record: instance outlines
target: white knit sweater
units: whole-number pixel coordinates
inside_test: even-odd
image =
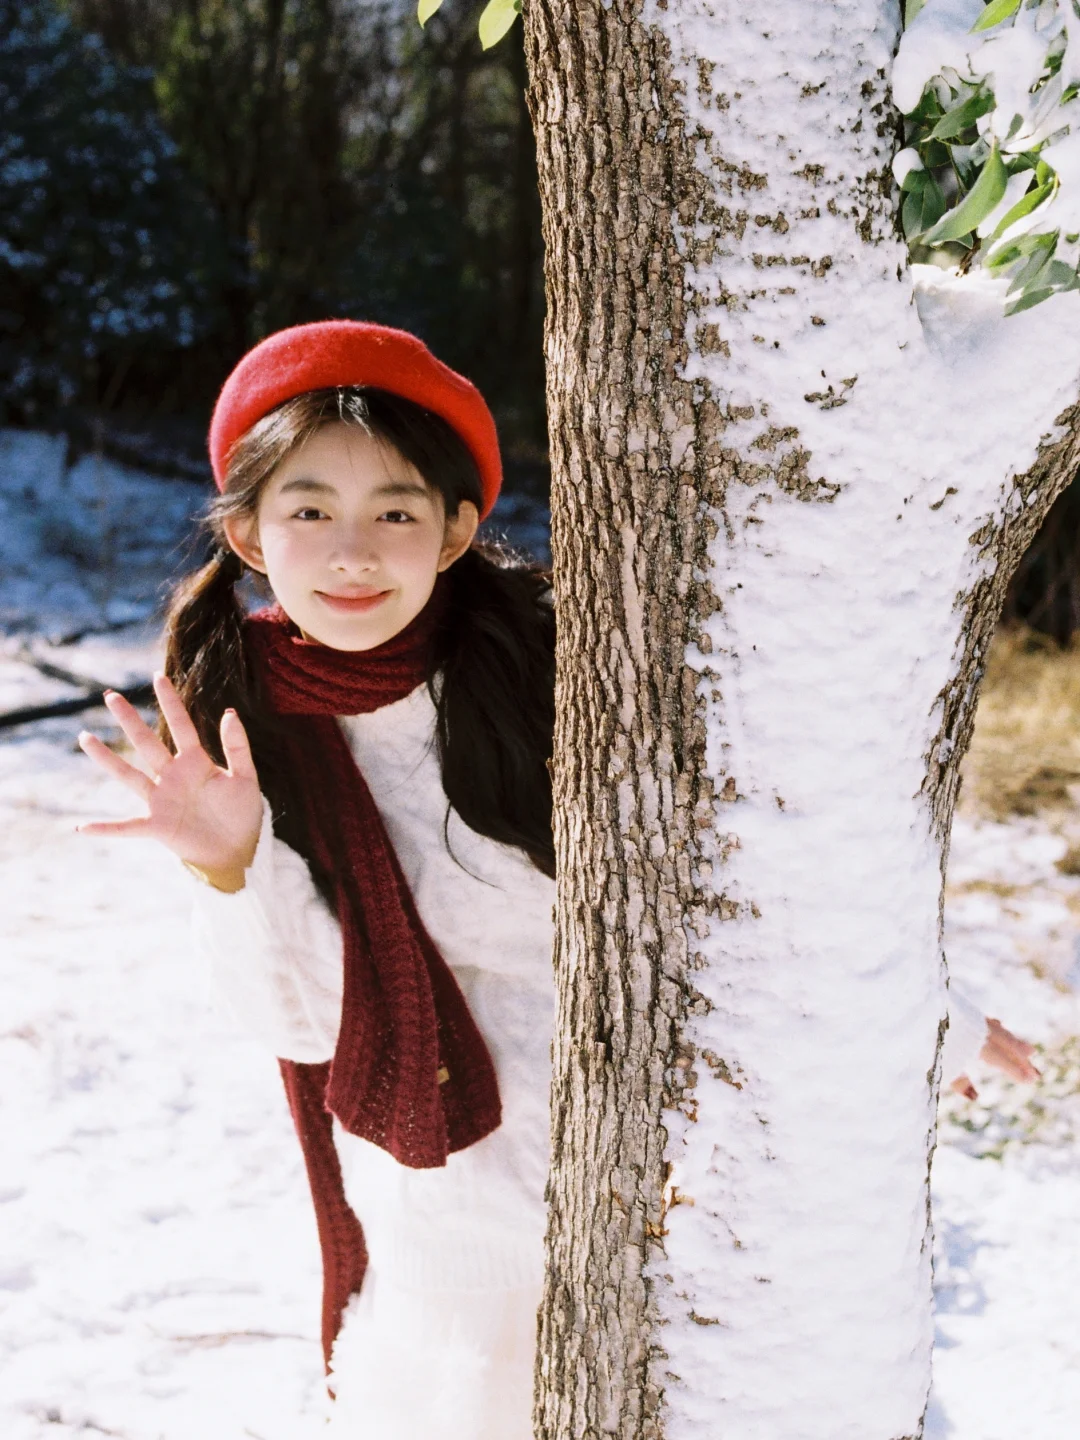
[[[472,832],[446,804],[434,744],[435,710],[425,685],[403,699],[367,715],[344,718],[341,723],[385,823],[422,918],[433,940],[453,970],[494,1059],[503,1106],[503,1125],[485,1140],[450,1157],[445,1169],[415,1170],[402,1167],[382,1150],[337,1128],[347,1194],[365,1229],[373,1272],[408,1289],[498,1290],[538,1283],[542,1272],[543,1198],[549,1150],[548,1100],[553,1009],[551,961],[554,887],[520,852]],[[272,834],[266,805],[262,829],[245,889],[233,895],[194,886],[197,945],[210,957],[219,988],[240,1020],[277,1056],[308,1062],[328,1061],[335,1049],[342,995],[341,939],[338,924],[319,896],[304,860]],[[954,988],[943,1065],[946,1083],[967,1068],[985,1039],[985,1020]]]
[[[341,723],[390,836],[425,927],[458,981],[496,1065],[504,1123],[483,1141],[450,1156],[445,1169],[417,1170],[401,1166],[381,1149],[336,1128],[347,1194],[364,1227],[373,1273],[411,1289],[499,1290],[538,1283],[542,1274],[543,1200],[548,1162],[550,1058],[554,1001],[551,963],[554,886],[520,851],[476,834],[447,808],[434,742],[435,710],[425,685],[400,701]],[[199,885],[194,915],[198,946],[209,956],[218,986],[238,1018],[278,1056],[305,1062],[326,1062],[334,1053],[343,994],[340,928],[316,890],[305,861],[271,833],[269,807],[265,805],[262,832],[244,890],[230,895]]]

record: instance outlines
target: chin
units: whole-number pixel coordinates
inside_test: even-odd
[[[327,647],[343,651],[356,652],[373,649],[390,639],[402,629],[407,622],[400,623],[388,616],[381,616],[377,624],[369,620],[365,621],[359,618],[344,619],[328,625],[326,616],[318,616],[313,625],[302,625],[303,632]]]
[[[359,633],[354,629],[350,630],[344,627],[335,630],[332,634],[321,627],[319,632],[306,628],[305,633],[311,638],[328,647],[345,652],[357,652],[374,649],[392,637],[396,630],[385,633],[381,630],[375,634],[367,633]]]

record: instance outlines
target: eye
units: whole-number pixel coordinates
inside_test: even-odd
[[[311,506],[306,506],[293,513],[293,518],[304,521],[323,519],[329,518],[325,513],[317,507]]]
[[[390,510],[382,513],[379,517],[380,520],[387,520],[394,524],[408,523],[412,523],[414,517],[402,510]]]

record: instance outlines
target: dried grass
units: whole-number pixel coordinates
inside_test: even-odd
[[[972,744],[963,764],[962,810],[1000,820],[1012,814],[1031,815],[1043,810],[1073,807],[1080,795],[1080,643],[1063,647],[1042,634],[1020,627],[1000,628],[991,647],[976,716]],[[1080,874],[1080,853],[1075,861]]]

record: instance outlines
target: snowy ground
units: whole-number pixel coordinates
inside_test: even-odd
[[[318,1261],[307,1192],[274,1064],[216,1013],[186,954],[185,877],[164,852],[75,835],[79,819],[126,811],[126,803],[74,748],[81,725],[112,733],[101,710],[0,731],[0,1432],[5,1440],[47,1440],[104,1435],[133,1440],[302,1440],[319,1434],[323,1402],[318,1334]],[[992,1015],[1043,1045],[1044,1086],[1034,1091],[983,1080],[980,1102],[947,1102],[934,1174],[938,1254],[938,1340],[928,1440],[1073,1440],[1080,1414],[1080,1150],[1079,878],[1057,867],[1080,836],[1080,812],[997,824],[957,821],[950,872],[949,951],[954,972]],[[0,711],[78,693],[78,686],[42,674],[35,661],[114,685],[145,677],[155,655],[152,616],[164,567],[182,563],[200,491],[89,460],[67,473],[57,441],[0,433]],[[543,517],[523,503],[504,510],[504,525],[524,544],[535,543]]]
[[[274,1064],[216,1017],[186,958],[183,880],[165,852],[74,835],[78,819],[123,812],[125,805],[74,751],[78,719],[26,726],[0,743],[0,890],[4,898],[0,969],[0,1093],[3,1097],[0,1184],[0,1433],[8,1440],[102,1434],[141,1440],[230,1440],[244,1436],[298,1440],[314,1422],[320,1394],[316,1246],[302,1178]],[[87,720],[104,731],[104,711]]]
[[[971,1104],[953,1097],[943,1107],[934,1169],[938,1324],[934,1399],[927,1440],[1067,1440],[1080,1430],[1080,1008],[1080,879],[1057,868],[1080,836],[1080,813],[1063,812],[1001,824],[956,820],[947,906],[947,945],[953,972],[983,1009],[1043,1048],[1035,1059],[1045,1078],[1039,1087],[1018,1087],[980,1075],[980,1100]]]

